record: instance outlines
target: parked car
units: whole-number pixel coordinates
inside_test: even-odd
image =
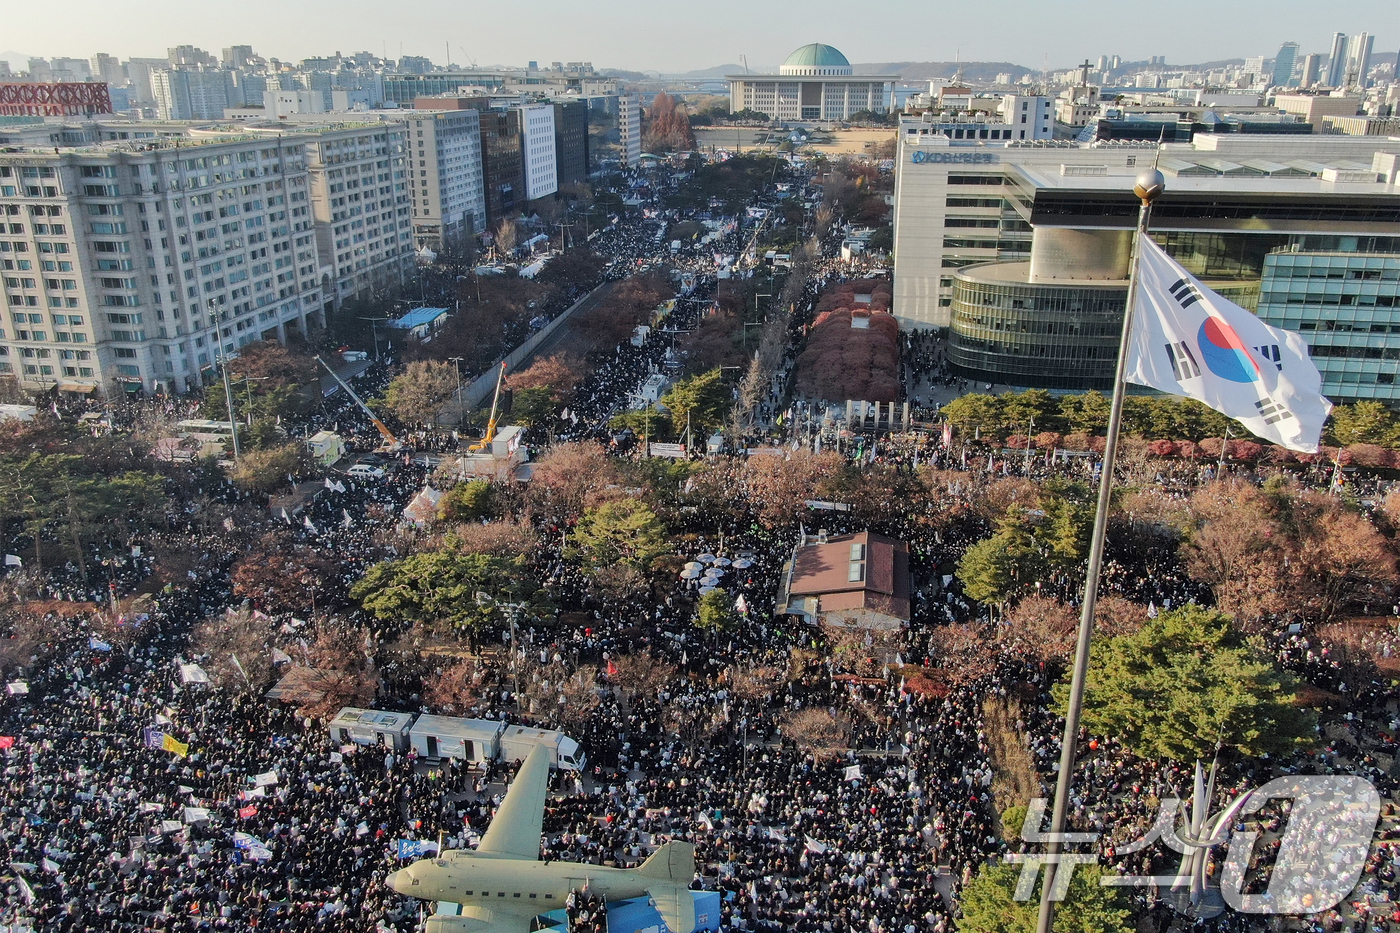
[[[354,478],[361,479],[380,479],[384,478],[386,474],[383,469],[372,464],[364,463],[358,463],[347,469],[347,475]]]

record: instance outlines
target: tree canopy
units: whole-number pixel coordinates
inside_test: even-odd
[[[403,372],[389,384],[385,398],[389,409],[402,421],[409,424],[433,423],[443,405],[450,399],[461,382],[453,364],[435,361],[417,360],[408,364]]]
[[[1232,748],[1251,756],[1286,753],[1312,741],[1315,719],[1298,704],[1296,678],[1278,668],[1267,650],[1234,631],[1227,615],[1190,604],[1149,619],[1137,632],[1099,640],[1093,646],[1085,689],[1083,723],[1090,733],[1116,738],[1136,755],[1187,761],[1212,755],[1217,747]],[[1068,684],[1062,681],[1053,689],[1062,710],[1068,699]]]
[[[1009,864],[988,864],[962,889],[960,901],[962,916],[957,922],[958,933],[1034,933],[1037,927],[1041,883],[1038,879],[1031,897],[1021,902],[1013,898],[1020,870],[1020,866]],[[1135,929],[1129,898],[1122,888],[1101,886],[1100,879],[1108,872],[1102,865],[1075,866],[1066,897],[1056,905],[1053,927],[1054,933],[1130,933]]]
[[[495,604],[477,605],[476,594],[482,591],[501,601],[531,600],[539,592],[532,575],[525,572],[523,558],[510,559],[478,553],[462,553],[449,543],[440,549],[374,565],[351,589],[350,596],[360,601],[366,612],[383,621],[417,623],[438,634],[465,633],[503,621],[502,611]]]
[[[585,512],[571,536],[573,554],[594,570],[615,565],[624,565],[637,570],[646,570],[654,559],[666,550],[663,525],[649,506],[637,499],[618,499],[603,503]]]

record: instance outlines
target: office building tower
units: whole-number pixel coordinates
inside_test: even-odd
[[[980,382],[1067,389],[1101,388],[1111,383],[1124,303],[1137,203],[1130,190],[1134,176],[1159,156],[1156,141],[1112,147],[968,143],[916,132],[923,124],[908,117],[900,125],[896,183],[894,312],[903,328],[948,328],[950,361],[957,373]],[[1323,375],[1323,392],[1335,400],[1400,398],[1400,190],[1393,184],[1400,166],[1400,146],[1383,136],[1205,134],[1161,149],[1160,166],[1168,181],[1153,221],[1153,236],[1170,254],[1211,287],[1275,325],[1303,334]]]
[[[1321,58],[1319,54],[1313,53],[1303,57],[1298,85],[1303,88],[1311,88],[1316,86],[1320,79]]]
[[[486,230],[486,210],[482,164],[481,113],[469,109],[408,112],[406,169],[412,206],[413,240],[415,247],[424,247],[449,256],[463,256],[472,237]]]
[[[620,148],[620,161],[623,168],[637,168],[640,159],[642,136],[642,111],[639,98],[636,94],[624,94],[619,97],[618,106],[618,128]]]
[[[521,133],[521,110],[497,110],[483,108],[481,114],[482,163],[488,228],[494,231],[504,219],[514,216],[523,205],[524,197]]]
[[[1330,87],[1342,87],[1345,76],[1347,45],[1347,37],[1344,33],[1338,32],[1333,35],[1329,56],[1325,84]]]
[[[1294,42],[1283,42],[1275,58],[1272,76],[1272,85],[1278,87],[1287,87],[1293,83],[1293,74],[1297,60],[1298,44]]]
[[[555,111],[555,138],[558,185],[565,185],[586,181],[589,173],[588,103],[581,101],[563,101],[555,100],[552,105]]]
[[[1365,87],[1374,37],[1364,32],[1350,38],[1347,48],[1343,87]]]
[[[554,194],[558,188],[558,171],[556,156],[554,108],[547,104],[532,104],[519,107],[520,114],[522,163],[526,200],[532,200]]]
[[[407,128],[399,123],[297,126],[294,138],[305,146],[316,238],[321,262],[334,268],[323,272],[320,284],[329,306],[402,285],[412,275],[413,263],[411,201],[406,175]],[[286,132],[279,126],[262,131],[271,134]]]

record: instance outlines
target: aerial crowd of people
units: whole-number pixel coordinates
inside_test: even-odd
[[[680,578],[655,591],[603,592],[555,548],[545,567],[559,619],[521,627],[515,644],[496,632],[507,656],[597,669],[596,702],[577,729],[589,766],[553,777],[541,853],[548,858],[633,867],[669,838],[697,844],[698,886],[724,891],[720,929],[758,933],[945,933],[958,927],[959,893],[981,867],[1022,848],[997,806],[987,700],[1005,701],[1046,797],[1060,753],[1060,721],[1049,692],[1060,671],[1010,642],[989,646],[979,670],[933,694],[911,688],[900,675],[851,676],[812,627],[774,612],[776,590],[794,537],[752,517],[763,503],[743,502],[724,518],[695,510],[671,531],[686,560],[705,553],[745,561],[723,579],[727,596],[744,601],[739,626],[719,633],[695,626],[695,584]],[[14,666],[0,708],[0,926],[47,931],[413,931],[432,908],[386,887],[403,839],[463,848],[480,839],[510,782],[510,764],[476,768],[332,740],[322,717],[190,675],[215,661],[190,647],[194,626],[240,608],[229,570],[258,540],[253,529],[202,522],[194,507],[85,589],[62,567],[32,585],[28,597],[46,608],[43,662]],[[1294,759],[1230,764],[1219,784],[1224,794],[1287,772],[1365,773],[1386,797],[1381,835],[1358,889],[1340,908],[1277,926],[1241,913],[1197,922],[1144,893],[1142,910],[1152,930],[1400,930],[1400,907],[1391,900],[1400,844],[1391,768],[1400,718],[1393,689],[1350,679],[1349,669],[1297,633],[1274,645],[1281,665],[1347,699],[1346,722]],[[431,471],[409,455],[381,480],[332,480],[300,516],[261,518],[337,568],[330,589],[342,602],[318,618],[312,604],[271,614],[282,647],[294,655],[311,627],[365,627],[364,651],[380,672],[375,708],[425,712],[421,671],[383,648],[402,633],[368,617],[343,596],[374,562],[401,555],[392,531]],[[1092,480],[1096,460],[1023,459],[947,443],[936,433],[826,435],[783,415],[789,352],[762,397],[747,444],[826,447],[862,469],[939,470],[930,508],[957,509],[973,486],[1007,476]],[[1123,874],[1148,874],[1162,853],[1114,853],[1156,819],[1148,799],[1190,795],[1191,765],[1132,756],[1111,736],[1087,737],[1075,781],[1070,823],[1104,833],[1103,858]],[[907,542],[917,573],[912,622],[892,646],[899,670],[937,664],[940,630],[986,613],[940,576],[976,538],[893,517],[884,532]],[[652,340],[637,348],[625,342],[575,389],[554,432],[558,440],[610,445],[609,422],[649,373],[667,366],[668,343]],[[1147,547],[1111,553],[1102,589],[1149,612],[1209,598],[1169,553]],[[190,572],[123,613],[121,640],[58,611],[53,600],[104,607],[111,581],[124,597],[138,589],[156,555],[176,542],[192,548]],[[601,244],[620,270],[673,261],[653,227],[622,221]],[[377,447],[380,435],[359,407],[337,394],[296,430],[334,429],[360,451]],[[934,337],[915,336],[905,348],[905,390],[951,381]],[[840,748],[816,749],[792,727],[802,711],[828,711],[852,722]],[[479,718],[519,720],[530,714],[503,675],[470,711]],[[826,286],[848,273],[839,261],[819,257],[797,304],[794,329]],[[633,691],[611,666],[642,653],[666,673],[664,682]],[[601,906],[582,891],[569,910],[577,929],[601,929]],[[1205,470],[1156,478],[1162,488],[1183,497],[1207,476]],[[203,492],[230,507],[255,501],[227,481]],[[130,403],[111,412],[114,431],[128,424],[159,402]],[[415,447],[452,453],[450,435],[423,433]],[[831,533],[861,530],[846,513],[821,515]],[[673,323],[692,327],[703,301],[680,304]],[[1067,577],[1051,587],[1073,605],[1078,581]],[[743,252],[743,227],[715,249]],[[368,394],[388,378],[375,368],[360,387]],[[701,274],[708,259],[697,252],[680,265]],[[714,281],[701,281],[695,297],[708,300]]]

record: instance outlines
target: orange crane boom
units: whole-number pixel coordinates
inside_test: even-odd
[[[380,433],[384,440],[386,448],[393,450],[399,449],[403,445],[390,430],[373,412],[367,405],[324,359],[318,355],[316,359],[330,374],[335,380],[359,406],[368,416],[373,424]]]

